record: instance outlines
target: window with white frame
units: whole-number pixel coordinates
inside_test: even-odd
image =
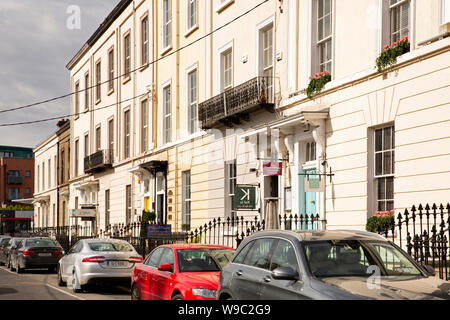
[[[80,85],[78,81],[75,85],[75,115],[76,117],[79,113],[80,109],[79,110],[80,104],[79,97]]]
[[[183,191],[182,195],[183,199],[182,214],[182,228],[185,232],[186,231],[190,230],[191,222],[191,171],[184,171],[182,174]]]
[[[131,137],[131,125],[130,120],[131,122],[130,116],[130,112],[129,110],[124,112],[124,157],[125,159],[130,157]]]
[[[305,161],[307,162],[316,160],[316,142],[307,142],[306,145],[306,152]]]
[[[231,217],[236,215],[234,208],[234,204],[235,188],[237,184],[237,169],[236,160],[232,160],[225,163],[225,177],[226,181],[225,182],[226,193],[225,202],[226,200],[225,206],[226,210],[225,215]]]
[[[149,63],[149,20],[147,15],[146,17],[142,19],[141,24],[141,45],[142,49],[141,56],[141,64],[144,65],[148,63]]]
[[[198,115],[197,106],[198,102],[197,91],[197,69],[196,69],[188,73],[188,125],[190,134],[194,134],[197,130],[198,124],[197,125],[198,119]]]
[[[74,159],[74,176],[76,177],[78,176],[79,158],[79,139],[75,140],[75,144]],[[64,161],[63,158],[62,161]],[[63,183],[62,180],[61,183]]]
[[[148,100],[143,100],[141,103],[141,151],[144,152],[148,151]]]
[[[191,29],[197,25],[197,0],[187,0],[188,5],[188,9],[187,11],[188,15],[187,20],[187,28],[188,30]]]
[[[262,55],[261,60],[260,72],[264,78],[264,83],[267,88],[267,95],[270,102],[273,95],[273,75],[274,63],[273,40],[273,27],[271,24],[270,26],[260,31],[260,50]]]
[[[96,63],[95,72],[96,92],[96,100],[97,102],[101,100],[101,61],[99,61]]]
[[[400,40],[405,36],[409,36],[410,24],[410,0],[389,0],[389,5],[390,27],[390,40],[391,44]]]
[[[114,49],[110,49],[108,53],[108,90],[110,91],[114,90]]]
[[[85,110],[88,110],[90,105],[89,92],[90,94],[89,86],[90,88],[89,79],[89,73],[86,73],[85,76],[85,84],[84,82],[85,88],[84,96],[85,100]]]
[[[163,143],[167,143],[171,142],[171,86],[169,85],[163,89]]]
[[[99,151],[101,148],[101,126],[98,126],[95,131],[96,137],[95,136],[96,140],[96,151]]]
[[[441,19],[442,17],[441,23],[443,24],[450,23],[450,0],[441,0]]]
[[[52,173],[51,168],[51,159],[48,159],[48,178],[47,185],[48,183],[48,188],[49,190],[52,186],[51,171]]]
[[[232,49],[230,48],[222,53],[221,56],[221,91],[224,91],[231,88],[233,83],[233,64],[232,53]]]
[[[387,127],[375,130],[375,139],[374,143],[375,147],[374,151],[375,159],[375,182],[377,203],[376,208],[377,211],[390,211],[394,209],[394,194],[395,154],[395,130],[394,126]]]
[[[171,0],[163,0],[163,48],[167,48],[170,47],[171,43],[171,30],[172,28],[171,23],[172,25],[171,16]]]
[[[131,65],[131,38],[130,34],[127,34],[124,38],[124,72],[125,78],[129,78],[130,77]]]
[[[111,161],[113,160],[114,156],[113,152],[114,148],[114,121],[115,120],[111,119],[108,122],[108,145],[111,156]]]
[[[84,137],[84,157],[90,156],[89,155],[89,134],[86,134]]]
[[[321,73],[326,70],[331,73],[332,65],[332,44],[332,4],[331,0],[317,0],[317,18],[316,22],[317,30],[317,43],[316,43],[318,51],[318,69]]]

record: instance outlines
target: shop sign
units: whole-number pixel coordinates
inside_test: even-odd
[[[71,216],[72,217],[91,218],[96,218],[96,209],[72,209]]]
[[[165,237],[170,236],[172,232],[171,227],[173,226],[169,225],[148,225],[147,228],[147,237],[150,238],[161,237]]]
[[[238,185],[235,187],[234,194],[234,210],[256,210],[256,186],[250,186]]]
[[[266,176],[281,176],[282,174],[282,162],[274,161],[265,161],[263,164],[263,175]]]
[[[305,183],[305,192],[323,192],[324,190],[324,179],[316,178],[306,178],[304,179]]]

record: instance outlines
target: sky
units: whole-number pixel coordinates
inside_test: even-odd
[[[66,65],[86,42],[120,0],[0,0],[0,111],[30,104],[40,101],[70,93],[70,78]],[[56,131],[56,120],[29,125],[7,126],[1,125],[62,116],[70,114],[70,101],[68,97],[56,101],[12,112],[0,113],[0,145],[31,147],[35,147]]]

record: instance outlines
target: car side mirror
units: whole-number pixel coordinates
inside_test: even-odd
[[[172,265],[170,264],[163,264],[159,266],[158,269],[160,271],[168,272],[172,272],[173,270]]]
[[[435,270],[432,266],[428,265],[425,265],[424,268],[427,273],[431,276],[435,276],[436,275],[436,271]]]
[[[290,267],[278,267],[272,271],[272,276],[274,279],[281,280],[300,280],[300,277],[297,271],[294,270]]]

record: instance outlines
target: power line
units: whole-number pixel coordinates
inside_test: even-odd
[[[108,105],[102,107],[94,108],[90,110],[85,110],[85,111],[67,115],[63,115],[61,116],[48,118],[37,120],[21,122],[5,124],[0,124],[0,127],[6,127],[22,125],[26,125],[40,123],[49,121],[56,120],[63,118],[68,118],[73,116],[77,116],[85,114],[90,113],[104,109],[123,103],[142,97],[148,94],[149,93],[143,93],[143,94],[127,99]]]
[[[173,51],[166,55],[146,64],[128,72],[120,75],[108,80],[83,89],[52,98],[30,104],[25,105],[18,107],[8,109],[0,110],[0,114],[33,107],[65,98],[69,97],[75,94],[81,93],[94,88],[118,79],[131,74],[143,68],[154,64],[179,52],[210,36],[215,33],[231,24],[255,10],[259,7],[268,2],[270,0],[265,0],[230,21],[199,38],[188,44],[178,49]],[[57,117],[49,119],[45,121],[58,119],[61,117]],[[25,122],[24,124],[29,124],[29,122]],[[46,120],[41,120],[42,122]],[[9,124],[10,127],[12,124]],[[20,123],[16,123],[19,125]]]

